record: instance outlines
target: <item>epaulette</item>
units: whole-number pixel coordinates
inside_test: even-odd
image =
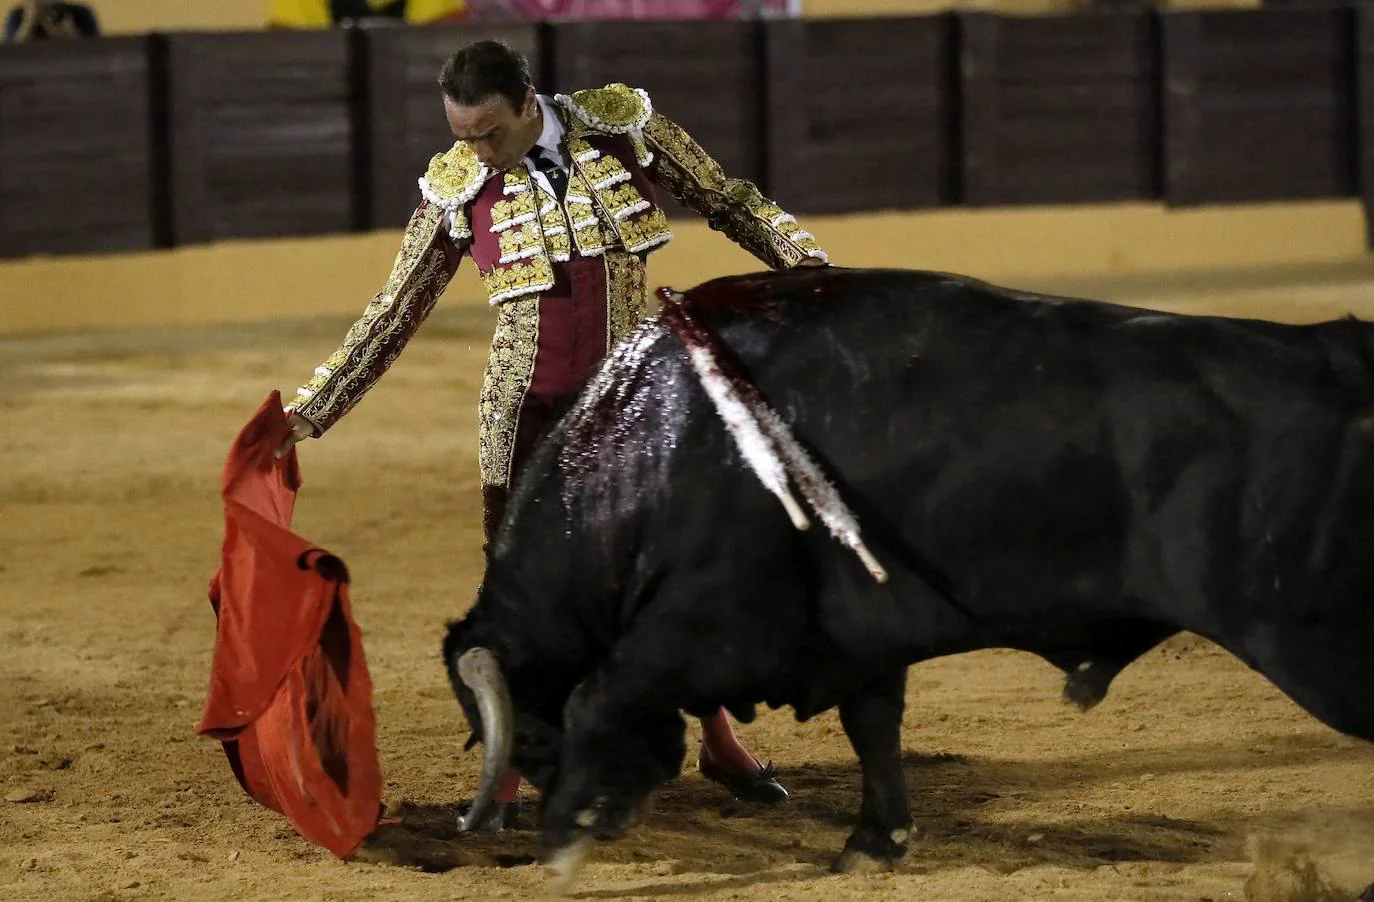
[[[491,174],[490,168],[479,162],[470,148],[464,142],[456,142],[451,149],[432,158],[425,174],[418,182],[424,198],[455,216],[453,238],[466,237],[458,232],[462,231],[457,220],[461,218],[466,223],[463,208],[475,198]]]
[[[597,131],[613,134],[622,134],[643,128],[648,122],[653,112],[649,96],[644,90],[630,87],[624,84],[614,83],[598,89],[586,89],[570,95],[558,94],[555,99],[570,113],[587,126]]]

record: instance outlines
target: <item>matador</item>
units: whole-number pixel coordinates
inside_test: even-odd
[[[347,333],[342,345],[300,389],[291,405],[293,431],[281,451],[304,437],[320,437],[354,406],[386,371],[430,312],[465,255],[474,261],[498,317],[479,398],[479,464],[488,546],[498,529],[513,480],[556,412],[580,392],[608,353],[646,315],[646,257],[673,237],[654,189],[670,194],[772,269],[825,264],[826,256],[812,235],[748,181],[730,177],[680,126],[654,109],[647,92],[619,84],[553,96],[535,93],[526,59],[503,43],[485,40],[465,47],[446,64],[440,77],[445,113],[457,143],[432,159],[420,184],[422,195],[387,283]],[[739,744],[723,711],[704,719],[699,770],[744,800],[779,803],[788,797],[770,765],[764,766]],[[508,804],[517,796],[518,775],[509,775],[497,799]]]

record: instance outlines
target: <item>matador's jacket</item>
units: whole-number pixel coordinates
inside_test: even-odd
[[[346,334],[343,344],[299,391],[290,407],[323,434],[359,401],[396,358],[432,308],[466,253],[473,257],[498,317],[479,401],[479,462],[483,486],[507,487],[519,464],[516,444],[538,374],[567,329],[596,329],[589,368],[565,388],[574,392],[594,373],[594,364],[640,321],[646,310],[645,255],[672,238],[665,215],[654,199],[654,186],[662,188],[773,269],[789,267],[808,257],[826,258],[811,235],[748,181],[731,178],[677,124],[654,112],[646,92],[615,84],[556,97],[554,107],[564,123],[568,181],[563,203],[542,189],[523,166],[499,173],[480,163],[464,142],[433,158],[420,184],[423,197],[406,230],[404,242],[385,287]],[[564,312],[590,302],[598,316],[571,321]]]

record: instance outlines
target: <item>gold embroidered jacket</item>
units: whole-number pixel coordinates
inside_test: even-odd
[[[554,266],[575,256],[595,256],[614,250],[644,255],[672,239],[665,215],[654,199],[653,184],[664,189],[771,268],[787,268],[808,257],[827,259],[812,235],[746,180],[728,178],[719,166],[681,127],[654,111],[646,92],[618,84],[555,98],[566,124],[565,142],[570,168],[565,200],[561,205],[537,187],[524,166],[502,173],[489,170],[462,142],[434,157],[420,183],[423,199],[407,227],[403,244],[384,290],[373,299],[337,350],[299,390],[290,408],[313,424],[319,436],[355,405],[400,353],[444,289],[464,254],[471,253],[494,305],[539,294],[554,286]]]

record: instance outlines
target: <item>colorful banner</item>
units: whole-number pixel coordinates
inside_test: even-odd
[[[709,19],[766,17],[792,17],[800,15],[801,0],[468,0],[469,18],[481,20],[494,19],[519,20],[579,19],[660,20]]]

